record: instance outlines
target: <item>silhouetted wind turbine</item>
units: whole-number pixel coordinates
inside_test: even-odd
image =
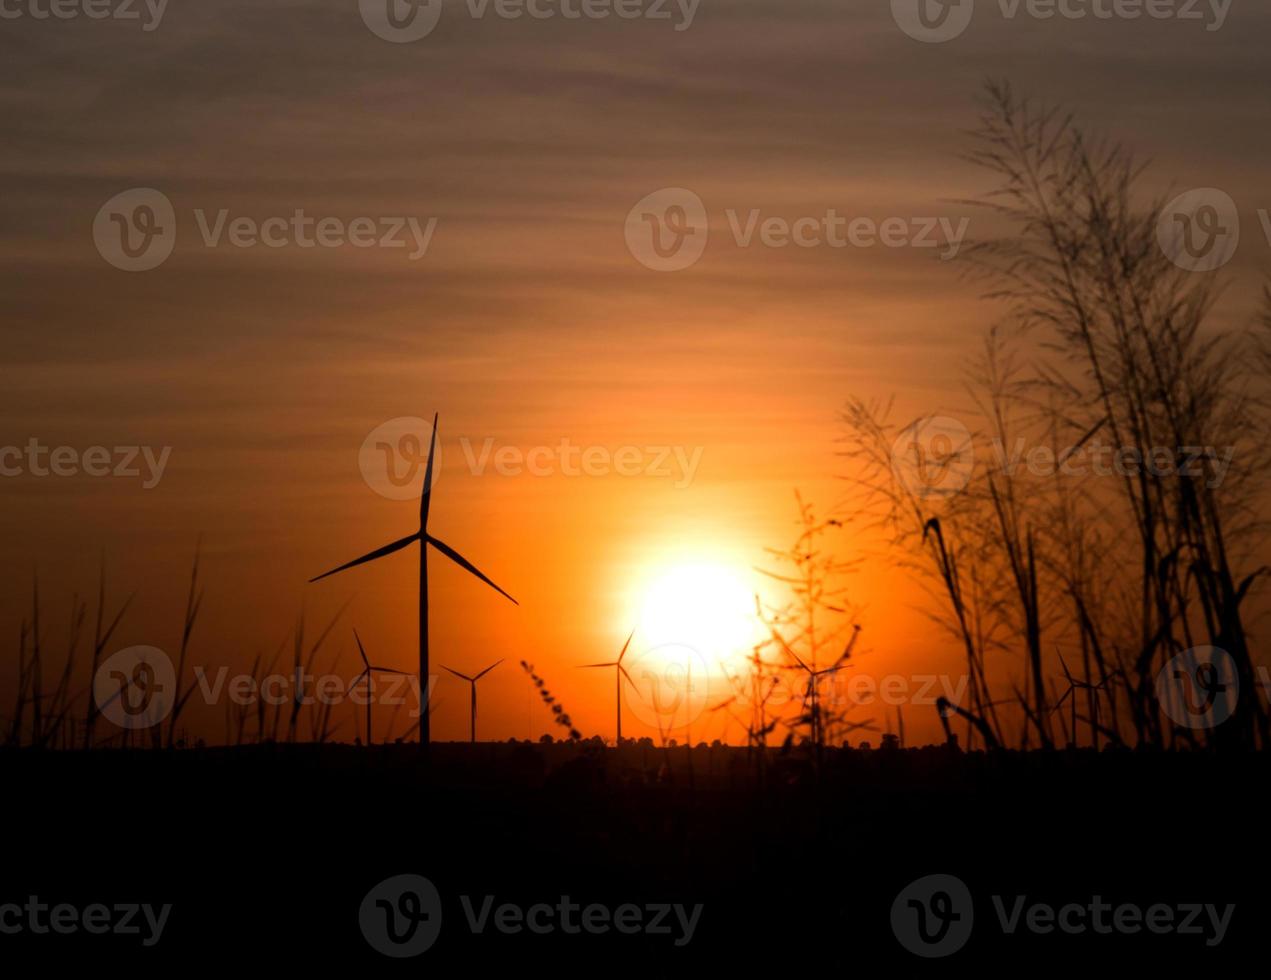
[[[351,693],[361,679],[366,678],[367,687],[366,722],[366,743],[369,747],[372,743],[372,680],[371,675],[373,671],[396,674],[405,675],[405,671],[370,664],[359,636],[355,628],[354,634],[360,656],[364,664],[364,669],[350,684],[347,692]]]
[[[622,663],[634,634],[633,628],[616,661],[609,662],[579,665],[584,668],[597,668],[612,667],[616,668],[615,674],[616,688],[616,745],[620,745],[621,741],[621,683],[624,676],[634,687],[634,683]]]
[[[1088,692],[1094,692],[1101,691],[1107,683],[1108,678],[1104,678],[1100,683],[1094,684],[1074,678],[1060,655],[1061,666],[1068,683],[1068,688],[1055,704],[1051,712],[1058,711],[1065,700],[1072,696],[1075,690],[1082,689]],[[1093,716],[1090,720],[1091,726],[1092,746],[1097,748],[1098,736],[1098,698],[1091,695],[1091,703]],[[1071,740],[1075,748],[1077,740],[1077,698],[1073,696],[1071,707]]]
[[[430,724],[428,700],[429,647],[428,630],[427,553],[430,545],[493,588],[515,604],[519,603],[455,550],[430,534],[427,529],[438,417],[435,413],[420,505],[419,530],[407,536],[313,578],[312,583],[347,569],[390,555],[420,541],[419,568],[419,663],[421,710],[419,726],[419,742],[426,747],[430,740]]]
[[[775,628],[771,629],[772,635],[796,662],[798,666],[808,674],[808,693],[811,703],[810,713],[812,742],[816,746],[820,746],[823,733],[819,707],[819,684],[822,677],[832,674],[847,666],[860,631],[860,626],[854,626],[853,633],[837,660],[828,667],[817,670],[810,667],[799,657]]]
[[[503,662],[503,658],[486,668],[474,676],[470,677],[444,665],[442,667],[454,675],[469,682],[471,687],[470,716],[470,743],[475,744],[475,722],[477,707],[476,682],[487,673]]]

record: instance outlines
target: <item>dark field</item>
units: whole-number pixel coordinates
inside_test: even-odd
[[[341,966],[395,970],[511,963],[532,974],[648,970],[675,976],[722,968],[845,971],[879,965],[901,973],[983,964],[994,974],[1113,963],[1223,969],[1260,960],[1268,911],[1263,789],[1269,772],[1266,757],[1106,752],[955,754],[943,749],[827,751],[819,775],[808,760],[771,753],[762,784],[744,749],[674,749],[439,743],[426,770],[416,747],[280,746],[174,751],[6,752],[2,755],[9,840],[0,903],[172,905],[158,942],[146,947],[144,920],[139,935],[0,933],[0,948],[41,970],[81,958],[147,976],[160,967],[294,971]],[[1191,904],[1235,905],[1221,940],[1215,943],[1208,915],[1196,912],[1195,934],[1084,930],[1004,933],[992,896],[1010,911],[1021,894],[1031,903],[1171,906],[1180,924]],[[393,960],[373,951],[359,928],[359,905],[377,882],[406,872],[425,876],[440,892],[442,926],[434,945],[417,958]],[[960,878],[974,899],[974,927],[966,944],[947,959],[922,959],[901,946],[891,926],[891,903],[909,882],[939,872]],[[688,941],[674,911],[665,912],[655,934],[579,931],[580,910],[561,923],[561,898],[577,905],[638,906],[647,925],[662,905],[702,906]],[[469,924],[465,895],[475,915],[506,903],[556,906],[535,921],[552,932],[500,932],[491,913],[479,933]]]

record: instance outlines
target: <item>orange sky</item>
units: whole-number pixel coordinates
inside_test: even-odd
[[[1267,254],[1255,211],[1271,205],[1260,180],[1269,151],[1264,56],[1271,12],[1239,3],[1219,33],[1178,23],[1008,23],[986,18],[955,44],[923,46],[899,33],[883,5],[705,2],[689,31],[646,22],[511,22],[451,17],[418,45],[389,45],[365,31],[351,2],[265,8],[244,2],[173,8],[153,35],[115,23],[4,23],[0,38],[3,191],[0,195],[0,301],[6,353],[0,412],[6,444],[172,446],[159,486],[132,479],[5,477],[0,627],[15,640],[35,563],[48,599],[48,643],[58,645],[71,592],[93,594],[99,554],[107,554],[114,596],[139,591],[117,640],[176,649],[188,562],[202,532],[207,596],[193,660],[240,668],[284,639],[303,601],[313,628],[353,596],[339,639],[351,677],[355,625],[379,662],[414,668],[414,561],[404,554],[310,587],[306,578],[412,530],[415,504],[382,499],[361,478],[357,453],[367,432],[395,416],[441,414],[445,467],[431,527],[521,601],[519,608],[433,558],[433,659],[464,671],[509,658],[481,687],[483,737],[537,736],[549,727],[515,661],[532,659],[585,732],[612,735],[611,677],[572,666],[616,654],[647,584],[680,563],[723,562],[743,578],[793,531],[795,487],[825,508],[840,499],[836,412],[849,395],[897,395],[900,414],[962,406],[960,367],[999,312],[928,249],[739,247],[729,238],[728,211],[766,216],[971,217],[971,236],[992,230],[960,200],[986,185],[958,156],[982,76],[998,72],[1140,147],[1164,185],[1225,187],[1249,218],[1228,308],[1243,311]],[[436,236],[422,261],[392,250],[204,247],[194,210],[264,219],[300,208],[313,215],[437,217]],[[473,475],[464,464],[459,438],[512,446],[680,447],[701,460],[688,487],[671,477]],[[957,671],[957,659],[911,605],[919,596],[901,574],[874,562],[850,581],[863,604],[870,672]],[[102,262],[89,231],[98,208],[119,190],[161,188],[178,212],[177,248],[162,268],[130,275]],[[643,268],[624,246],[624,220],[635,201],[662,187],[688,187],[706,203],[712,240],[696,266],[669,274]],[[466,737],[466,689],[442,680],[434,738]]]

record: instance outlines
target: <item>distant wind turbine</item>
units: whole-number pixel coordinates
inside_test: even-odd
[[[622,662],[634,634],[633,628],[616,661],[609,662],[579,665],[584,668],[602,668],[611,667],[615,668],[616,695],[616,745],[620,745],[621,741],[621,684],[624,676],[634,687],[634,683]]]
[[[1094,684],[1074,678],[1060,654],[1061,667],[1068,683],[1067,689],[1054,705],[1051,712],[1060,710],[1064,701],[1071,697],[1071,737],[1074,748],[1077,741],[1077,697],[1072,697],[1077,688],[1089,692],[1092,711],[1090,722],[1092,743],[1093,747],[1098,748],[1098,698],[1092,693],[1102,691],[1107,683],[1107,676],[1099,684]]]
[[[364,664],[364,670],[350,683],[348,691],[351,692],[364,677],[366,679],[367,693],[366,716],[366,743],[369,747],[372,743],[372,672],[376,671],[386,673],[405,675],[405,671],[370,664],[359,636],[355,628],[354,634],[360,656]]]
[[[808,676],[808,693],[811,703],[810,711],[812,743],[819,747],[824,734],[818,699],[820,678],[830,675],[847,666],[860,631],[860,626],[854,626],[852,635],[838,659],[828,667],[817,670],[808,666],[794,651],[775,628],[771,629],[772,634],[789,655]]]
[[[503,658],[471,677],[443,665],[442,667],[454,675],[469,682],[471,687],[470,714],[470,743],[475,744],[475,722],[477,710],[477,703],[476,682],[487,673],[503,662]]]
[[[430,534],[427,529],[438,417],[435,413],[420,505],[419,529],[411,534],[313,578],[309,582],[315,582],[350,568],[390,555],[416,542],[420,542],[419,567],[419,664],[421,711],[419,726],[419,743],[426,747],[430,740],[430,721],[428,701],[429,653],[427,571],[427,545],[431,546],[490,586],[515,604],[519,603],[454,549]]]

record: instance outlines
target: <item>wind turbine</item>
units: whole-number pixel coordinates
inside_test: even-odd
[[[808,674],[808,693],[811,703],[810,713],[812,741],[814,746],[820,747],[823,735],[818,700],[820,678],[835,673],[847,665],[860,631],[860,626],[854,626],[853,633],[837,660],[828,667],[817,670],[810,667],[798,656],[775,627],[771,628],[772,635],[776,639],[798,666]]]
[[[1075,690],[1082,689],[1092,693],[1103,690],[1109,678],[1105,677],[1100,683],[1094,684],[1074,678],[1067,667],[1065,662],[1060,655],[1061,666],[1069,687],[1055,704],[1051,712],[1058,711],[1065,700],[1072,696]],[[1091,696],[1091,703],[1092,710],[1091,727],[1092,746],[1097,748],[1098,738],[1098,698]],[[1071,736],[1073,747],[1077,742],[1077,698],[1073,696],[1071,707]]]
[[[372,716],[372,680],[371,675],[373,671],[396,674],[405,675],[405,671],[370,664],[359,636],[355,628],[354,634],[360,656],[364,664],[364,670],[351,682],[347,694],[351,692],[363,678],[366,678],[367,689],[366,718],[366,730],[367,734],[366,743],[368,747],[372,744],[372,730],[371,726]]]
[[[470,717],[470,743],[475,744],[475,722],[477,707],[476,682],[487,673],[503,662],[503,658],[486,668],[474,676],[470,677],[444,665],[442,667],[454,675],[469,682],[471,686]]]
[[[411,534],[337,567],[310,580],[314,582],[348,569],[392,554],[416,542],[420,542],[419,563],[419,666],[421,706],[419,729],[419,742],[426,747],[430,740],[430,722],[428,700],[429,649],[427,575],[427,553],[430,545],[497,591],[515,604],[519,603],[454,549],[430,534],[427,529],[438,417],[435,413],[420,505],[419,529]]]
[[[615,689],[617,714],[616,719],[616,740],[615,745],[621,745],[621,683],[624,676],[634,687],[634,683],[622,662],[634,634],[633,628],[616,661],[609,662],[579,665],[584,668],[600,668],[611,667],[616,668],[615,673],[616,688]]]

